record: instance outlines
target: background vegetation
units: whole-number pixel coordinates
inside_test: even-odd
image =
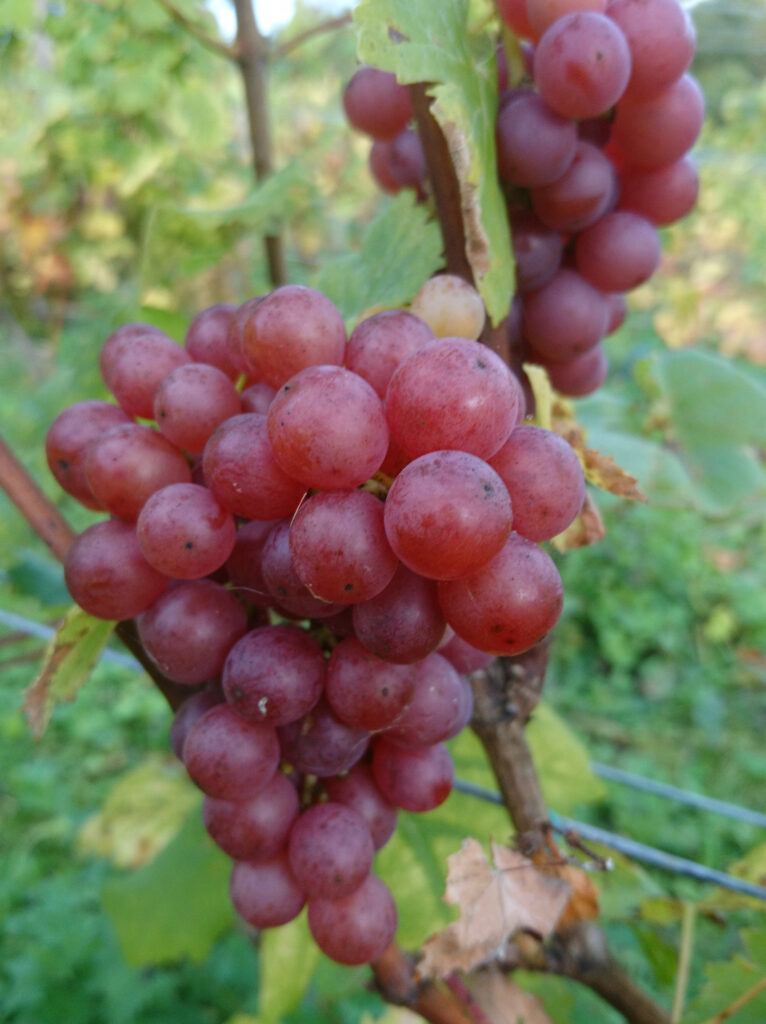
[[[628,324],[612,342],[609,385],[577,408],[592,443],[635,472],[652,501],[646,508],[599,498],[609,533],[601,544],[561,558],[568,603],[557,631],[545,705],[531,728],[534,748],[552,808],[766,885],[764,833],[599,781],[586,770],[588,757],[761,810],[766,772],[766,527],[762,460],[766,427],[766,160],[766,16],[755,1],[730,12],[712,3],[694,8],[701,41],[696,70],[707,91],[710,115],[697,151],[704,182],[698,213],[664,234],[665,264],[656,281],[636,294]],[[366,224],[391,205],[374,190],[365,169],[367,144],[345,127],[338,96],[355,65],[354,33],[349,28],[316,37],[272,64],[272,101],[278,174],[267,190],[253,190],[240,85],[233,69],[172,21],[157,0],[54,4],[0,0],[0,289],[1,433],[79,529],[91,516],[58,493],[43,464],[42,441],[50,420],[70,402],[103,395],[96,354],[105,336],[122,321],[148,318],[181,338],[190,315],[213,301],[240,301],[266,288],[259,238],[264,229],[284,229],[291,280],[332,284],[343,276],[343,257],[360,248]],[[178,1022],[357,1021],[394,1013],[364,988],[366,973],[333,967],[310,952],[300,927],[264,943],[259,954],[226,909],[226,866],[207,847],[196,824],[198,800],[167,755],[168,710],[147,680],[131,669],[102,663],[73,706],[60,707],[44,739],[34,744],[19,710],[22,690],[33,679],[43,646],[0,625],[0,921],[0,1019],[11,1024]],[[620,859],[612,876],[597,877],[612,947],[642,982],[667,1002],[674,992],[683,907],[696,907],[688,1022],[704,1021],[766,973],[766,908],[668,875],[650,874]],[[504,815],[456,796],[423,823],[406,820],[382,861],[402,911],[401,941],[413,948],[446,919],[441,894],[445,855],[458,847],[468,815],[478,838],[508,834]],[[59,568],[0,494],[0,609],[50,624],[69,604]],[[564,981],[528,978],[555,1021],[610,1023],[613,1013]],[[470,737],[455,750],[462,775],[490,781]],[[290,38],[323,15],[303,5],[282,38]],[[195,0],[177,5],[213,33],[216,22]],[[766,1019],[763,995],[735,1018],[745,1024]],[[382,245],[379,264],[393,257]]]

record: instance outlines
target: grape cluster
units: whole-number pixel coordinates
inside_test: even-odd
[[[87,401],[64,410],[49,428],[46,456],[64,490],[111,517],[84,530],[67,553],[64,576],[73,598],[90,614],[111,619],[135,618],[143,648],[167,678],[194,688],[175,716],[171,741],[192,779],[204,793],[203,820],[214,841],[234,860],[230,895],[240,917],[259,929],[287,923],[307,904],[310,929],[323,952],[343,964],[373,961],[394,937],[397,915],[390,891],[371,871],[374,854],[392,835],[398,809],[425,812],[443,803],[452,788],[453,766],[446,745],[472,718],[472,691],[466,676],[499,655],[523,652],[548,633],[560,614],[563,593],[556,566],[539,544],[560,532],[576,517],[584,499],[584,477],[574,450],[556,434],[523,423],[526,403],[518,379],[497,355],[476,340],[485,322],[482,301],[468,284],[444,274],[425,283],[409,310],[384,311],[363,319],[348,336],[336,306],[314,289],[290,284],[236,307],[215,305],[193,319],[183,348],[147,324],[129,324],[108,337],[100,355],[103,378],[119,404]]]
[[[704,113],[702,91],[687,70],[694,53],[695,33],[688,15],[676,0],[499,0],[499,11],[506,24],[522,39],[526,76],[519,86],[510,89],[503,48],[498,49],[499,91],[496,136],[498,175],[505,191],[516,266],[516,291],[507,326],[520,378],[523,361],[543,364],[556,391],[574,397],[590,394],[604,381],[608,363],[601,342],[623,323],[626,313],[624,294],[647,281],[661,261],[658,229],[689,214],[696,201],[699,179],[688,153],[700,131]],[[408,90],[385,72],[363,66],[354,74],[345,91],[344,104],[351,125],[375,138],[370,159],[373,176],[387,192],[411,185],[422,191],[422,156],[409,123]]]

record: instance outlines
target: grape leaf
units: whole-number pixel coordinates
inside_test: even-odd
[[[559,715],[545,702],[540,702],[527,728],[527,738],[540,779],[546,802],[558,812],[566,814],[580,804],[602,800],[605,795],[605,785],[590,769],[588,754],[578,737]]]
[[[574,521],[563,532],[552,539],[551,544],[561,553],[597,543],[605,537],[607,531],[600,513],[591,495],[587,493],[581,511]]]
[[[88,678],[115,626],[115,622],[98,619],[89,615],[77,606],[73,606],[68,612],[47,647],[40,672],[26,692],[23,708],[35,737],[39,739],[47,727],[55,707],[60,702],[74,700],[78,691]]]
[[[132,966],[144,966],[178,961],[186,957],[198,961],[204,959],[215,941],[232,922],[233,914],[228,895],[229,860],[206,835],[198,812],[194,811],[168,846],[150,863],[137,871],[110,880],[104,886],[102,894],[103,905],[114,926],[127,963]]]
[[[736,1012],[737,1024],[762,1024],[766,1016],[766,929],[749,929],[740,933],[747,955],[737,954],[728,962],[707,964],[705,968],[706,981],[698,995],[687,1008],[684,1017],[684,1024],[700,1024],[730,1008],[748,994],[753,995]]]
[[[78,835],[79,850],[110,860],[118,867],[138,868],[152,860],[176,835],[191,810],[199,807],[200,792],[190,783],[181,765],[175,759],[154,754],[148,757],[141,763],[120,777],[108,794],[101,809],[84,823]]]
[[[475,839],[464,840],[460,851],[449,856],[445,902],[459,906],[460,918],[426,941],[423,948],[424,955],[417,972],[423,977],[444,977],[456,970],[469,970],[478,965],[488,963],[499,954],[508,938],[521,928],[545,937],[553,931],[570,897],[570,887],[566,882],[539,871],[532,862],[516,851],[495,843],[491,843],[493,867],[489,862],[480,843]]]
[[[339,259],[325,263],[314,285],[337,305],[347,322],[353,322],[372,307],[393,308],[407,303],[420,287],[441,265],[441,241],[437,225],[429,219],[424,208],[416,204],[414,197],[405,191],[384,206],[364,232],[361,249],[358,253],[349,253]]]
[[[309,932],[306,915],[304,913],[283,927],[266,929],[261,936],[258,1011],[258,1021],[262,1024],[275,1024],[299,1006],[320,958],[320,952]]]
[[[513,263],[505,201],[496,176],[495,125],[497,109],[497,76],[493,41],[487,32],[469,32],[469,0],[364,0],[354,11],[360,60],[394,73],[402,84],[426,82],[434,99],[432,111],[447,139],[459,181],[467,241],[466,252],[490,317],[495,325],[507,315],[513,289]]]

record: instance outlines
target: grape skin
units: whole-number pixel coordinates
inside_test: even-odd
[[[371,869],[374,855],[374,847],[369,830],[363,818],[350,807],[330,802],[315,805],[303,812],[291,829],[288,846],[288,858],[292,872],[301,888],[310,897],[321,897],[334,900],[349,895],[359,888]]]
[[[394,939],[397,923],[397,912],[391,893],[382,881],[371,873],[357,890],[348,896],[337,899],[311,898],[308,904],[308,923],[313,937],[320,949],[335,961],[350,966],[371,962],[379,958]]]
[[[230,897],[237,914],[255,928],[273,927],[285,924],[297,917],[306,902],[305,895],[298,885],[290,869],[286,853],[283,849],[269,860],[256,862],[238,861],[233,866],[230,883]]]

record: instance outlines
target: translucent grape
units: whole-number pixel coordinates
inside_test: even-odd
[[[127,414],[151,419],[154,415],[153,401],[156,388],[167,374],[178,367],[191,362],[186,350],[160,332],[135,335],[119,347],[109,366],[108,387]]]
[[[606,13],[619,27],[625,36],[631,53],[632,65],[626,95],[631,98],[645,98],[657,93],[678,79],[688,67],[694,54],[695,40],[694,26],[689,15],[676,0],[611,0]]]
[[[243,413],[257,413],[265,416],[272,401],[276,394],[276,390],[263,382],[257,382],[247,387],[241,392],[240,397]]]
[[[440,274],[426,281],[417,292],[411,303],[411,313],[418,317],[429,326],[437,338],[457,337],[475,340],[480,336],[486,317],[483,302],[475,288],[459,276],[451,274]]]
[[[349,337],[346,355],[346,367],[363,378],[370,384],[381,399],[385,398],[386,390],[391,376],[400,363],[415,351],[434,339],[434,333],[424,321],[411,313],[398,310],[392,310],[379,313],[365,319],[356,326]]]
[[[607,6],[607,0],[526,0],[526,7],[530,24],[535,34],[539,38],[557,20],[570,13],[587,11],[603,13]]]
[[[230,348],[229,333],[234,313],[238,309],[234,304],[220,303],[204,309],[194,317],[189,326],[184,343],[187,351],[194,362],[212,365],[224,372],[229,378],[236,381],[240,371],[239,363],[233,356]]]
[[[657,95],[641,100],[624,100],[618,105],[612,131],[612,141],[626,162],[644,168],[659,168],[680,160],[694,144],[700,132],[704,117],[704,97],[696,80],[689,73],[684,75]]]
[[[699,177],[693,160],[686,155],[680,160],[660,168],[653,169],[625,167],[620,170],[620,183],[619,208],[630,210],[648,219],[658,226],[664,226],[674,223],[687,215],[695,206],[699,190]]]

